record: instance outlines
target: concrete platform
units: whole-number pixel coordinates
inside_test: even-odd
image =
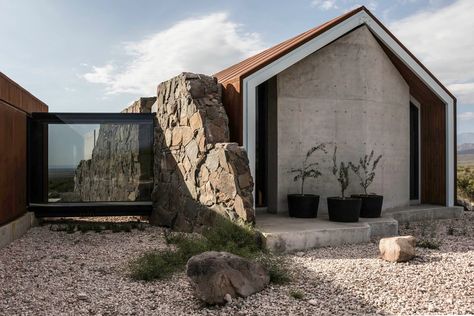
[[[258,212],[256,217],[257,229],[262,232],[266,240],[266,245],[271,251],[278,252],[289,252],[329,246],[336,246],[346,244],[368,243],[371,239],[398,235],[398,224],[413,221],[440,219],[457,218],[461,217],[463,211],[462,207],[446,207],[427,205],[420,205],[391,210],[383,213],[382,217],[372,219],[362,218],[356,223],[344,223],[332,222],[328,220],[327,215],[318,218],[308,219],[291,218],[286,214],[274,214]]]
[[[33,213],[27,211],[27,213],[7,224],[0,226],[0,249],[8,245],[8,244],[24,235],[30,227],[36,225],[37,223],[36,219]]]

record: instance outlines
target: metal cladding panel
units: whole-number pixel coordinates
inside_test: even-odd
[[[38,112],[47,111],[48,107],[42,102],[20,86],[0,72],[0,225],[3,225],[23,215],[27,210],[27,116],[33,111]]]

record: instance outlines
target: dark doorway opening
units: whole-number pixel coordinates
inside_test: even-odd
[[[266,208],[270,212],[276,212],[277,186],[277,110],[276,77],[273,77],[256,87],[256,117],[257,121],[256,128],[256,151],[255,174],[255,206],[261,208]]]
[[[410,104],[410,200],[416,201],[420,199],[419,184],[419,111],[418,107],[411,103]]]

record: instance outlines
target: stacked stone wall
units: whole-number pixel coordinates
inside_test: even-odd
[[[152,196],[154,207],[151,219],[152,223],[171,227],[177,230],[192,231],[211,224],[215,215],[220,214],[235,221],[254,222],[253,197],[253,182],[248,165],[247,153],[235,143],[229,143],[228,119],[222,103],[220,86],[214,77],[187,73],[182,74],[159,85],[156,104],[156,117],[154,155],[154,188]]]

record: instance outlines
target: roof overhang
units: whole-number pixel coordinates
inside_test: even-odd
[[[241,88],[243,107],[243,144],[248,153],[252,174],[255,175],[255,152],[256,108],[256,87],[294,64],[360,26],[366,25],[378,40],[384,45],[414,73],[446,106],[446,159],[447,165],[446,170],[446,194],[448,207],[454,205],[454,178],[455,155],[454,151],[455,145],[455,107],[456,99],[428,70],[421,62],[390,33],[368,10],[362,7],[358,12],[349,16],[305,43],[297,47],[263,67],[241,78],[242,82]]]

